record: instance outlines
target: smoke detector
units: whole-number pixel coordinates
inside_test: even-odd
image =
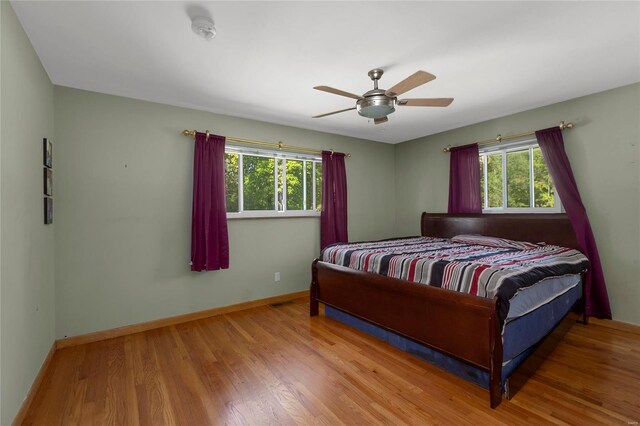
[[[191,27],[193,32],[200,37],[201,37],[208,41],[214,38],[216,34],[216,29],[214,23],[210,18],[206,17],[195,17],[192,21]]]

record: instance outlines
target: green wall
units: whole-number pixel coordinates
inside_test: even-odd
[[[180,134],[184,128],[214,131],[219,134],[317,148],[330,148],[353,153],[347,161],[349,205],[349,236],[353,240],[393,237],[395,225],[394,188],[394,146],[260,122],[61,87],[55,87],[56,152],[56,336],[63,337],[308,289],[311,262],[319,253],[319,218],[229,220],[230,270],[196,273],[189,270],[193,140]],[[274,283],[274,272],[281,272],[281,282]]]
[[[54,338],[54,225],[43,225],[43,200],[42,141],[44,137],[53,138],[53,87],[9,3],[2,1],[0,5],[0,54],[1,60],[0,91],[0,227],[1,231],[0,260],[0,424],[7,425],[11,423],[52,345]]]
[[[416,219],[421,211],[446,212],[448,199],[449,157],[441,149],[448,145],[462,145],[499,134],[506,135],[553,126],[561,120],[575,122],[576,128],[563,132],[567,152],[598,244],[613,311],[614,319],[640,324],[640,285],[637,280],[640,275],[640,148],[640,83],[603,92],[402,143],[396,146],[395,157],[397,231],[399,235],[420,233]]]

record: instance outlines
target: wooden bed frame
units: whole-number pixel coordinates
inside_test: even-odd
[[[445,354],[489,372],[490,406],[495,409],[502,400],[501,380],[503,357],[501,328],[497,314],[500,301],[496,298],[490,299],[360,271],[316,260],[312,263],[312,280],[310,290],[310,313],[312,317],[318,315],[320,302],[437,350]],[[481,234],[521,241],[542,242],[573,248],[578,248],[569,219],[563,214],[464,214],[433,214],[423,213],[421,219],[421,232],[423,236],[449,238],[461,234]]]

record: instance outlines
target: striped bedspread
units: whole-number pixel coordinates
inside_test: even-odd
[[[413,237],[400,239],[332,245],[325,248],[321,254],[321,260],[327,262],[359,270],[490,298],[497,296],[501,299],[503,318],[508,310],[510,300],[519,289],[530,286],[550,277],[581,273],[589,267],[588,259],[577,250],[552,245],[521,243],[505,240],[484,241],[480,238],[465,238],[443,239],[427,237]]]

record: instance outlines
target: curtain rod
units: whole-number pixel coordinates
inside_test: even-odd
[[[535,135],[535,131],[529,131],[531,132],[526,132],[509,136],[502,136],[499,133],[495,139],[490,139],[477,142],[479,145],[498,144],[504,141],[516,139],[528,136],[532,136]],[[558,126],[561,130],[570,129],[574,128],[574,124],[570,122],[565,124],[565,122],[561,121]],[[448,145],[447,147],[443,148],[443,152],[448,153],[452,146]]]
[[[242,144],[250,145],[254,145],[267,147],[274,148],[280,150],[284,149],[294,151],[312,153],[317,154],[321,154],[322,150],[315,149],[295,146],[283,144],[282,142],[274,143],[239,138],[231,137],[225,137],[226,140]],[[196,130],[188,130],[186,129],[181,132],[185,136],[191,136],[195,137]],[[351,154],[346,152],[345,157],[350,158]],[[208,129],[204,133],[209,136],[210,132]],[[330,150],[333,155],[334,150],[330,149]]]

